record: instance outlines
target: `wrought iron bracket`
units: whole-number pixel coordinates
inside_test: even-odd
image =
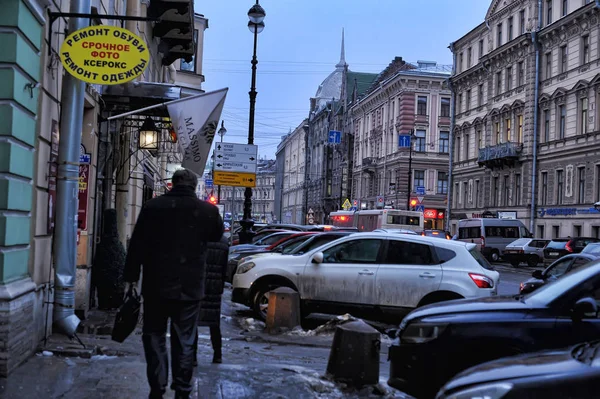
[[[126,16],[114,15],[104,15],[92,13],[71,13],[53,12],[49,12],[48,37],[48,56],[52,56],[52,27],[55,21],[59,18],[85,18],[90,19],[90,27],[91,25],[91,20],[96,19],[103,20],[101,19],[113,20],[117,20],[122,22],[127,21],[157,22],[161,20],[159,18],[145,17]]]

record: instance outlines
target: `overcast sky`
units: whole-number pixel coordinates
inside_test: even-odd
[[[260,0],[266,12],[265,29],[258,37],[258,63],[255,139],[261,157],[273,158],[281,136],[293,129],[308,115],[309,98],[315,95],[318,86],[334,68],[340,57],[341,31],[345,29],[346,60],[351,71],[380,73],[396,55],[408,61],[427,60],[436,61],[440,64],[452,64],[452,57],[448,47],[449,43],[458,39],[483,21],[491,1],[484,0]],[[206,79],[203,88],[207,91],[230,87],[222,117],[228,132],[225,137],[226,142],[247,142],[249,98],[253,36],[247,27],[247,12],[254,2],[250,0],[195,0],[195,11],[209,19],[209,27],[205,32],[203,73]]]

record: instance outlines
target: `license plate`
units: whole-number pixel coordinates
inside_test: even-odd
[[[552,256],[557,256],[560,254],[557,252],[550,252],[549,255]]]
[[[508,254],[516,253],[516,251],[512,250],[505,250],[504,252]]]

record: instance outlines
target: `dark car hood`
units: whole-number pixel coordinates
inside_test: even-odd
[[[443,389],[446,392],[468,387],[475,384],[486,384],[510,379],[540,376],[550,376],[554,374],[562,374],[570,372],[576,372],[591,367],[574,359],[571,354],[572,348],[567,349],[543,351],[529,354],[509,357],[481,364],[466,370],[454,377]]]
[[[483,311],[509,311],[513,310],[520,311],[531,307],[512,296],[500,296],[498,297],[492,297],[469,299],[461,299],[441,302],[419,308],[411,312],[404,320],[407,322],[417,319],[421,319],[429,317],[441,316],[458,313],[467,313]]]

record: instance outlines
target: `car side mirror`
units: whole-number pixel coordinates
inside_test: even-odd
[[[585,317],[597,317],[598,311],[598,306],[595,299],[590,297],[585,297],[578,300],[574,305],[572,313],[572,317],[574,321],[579,321]]]
[[[538,279],[543,279],[543,275],[542,271],[538,270],[536,270],[532,273],[532,277]]]
[[[318,252],[314,254],[312,258],[312,263],[316,264],[320,264],[323,262],[324,258],[323,252]]]

